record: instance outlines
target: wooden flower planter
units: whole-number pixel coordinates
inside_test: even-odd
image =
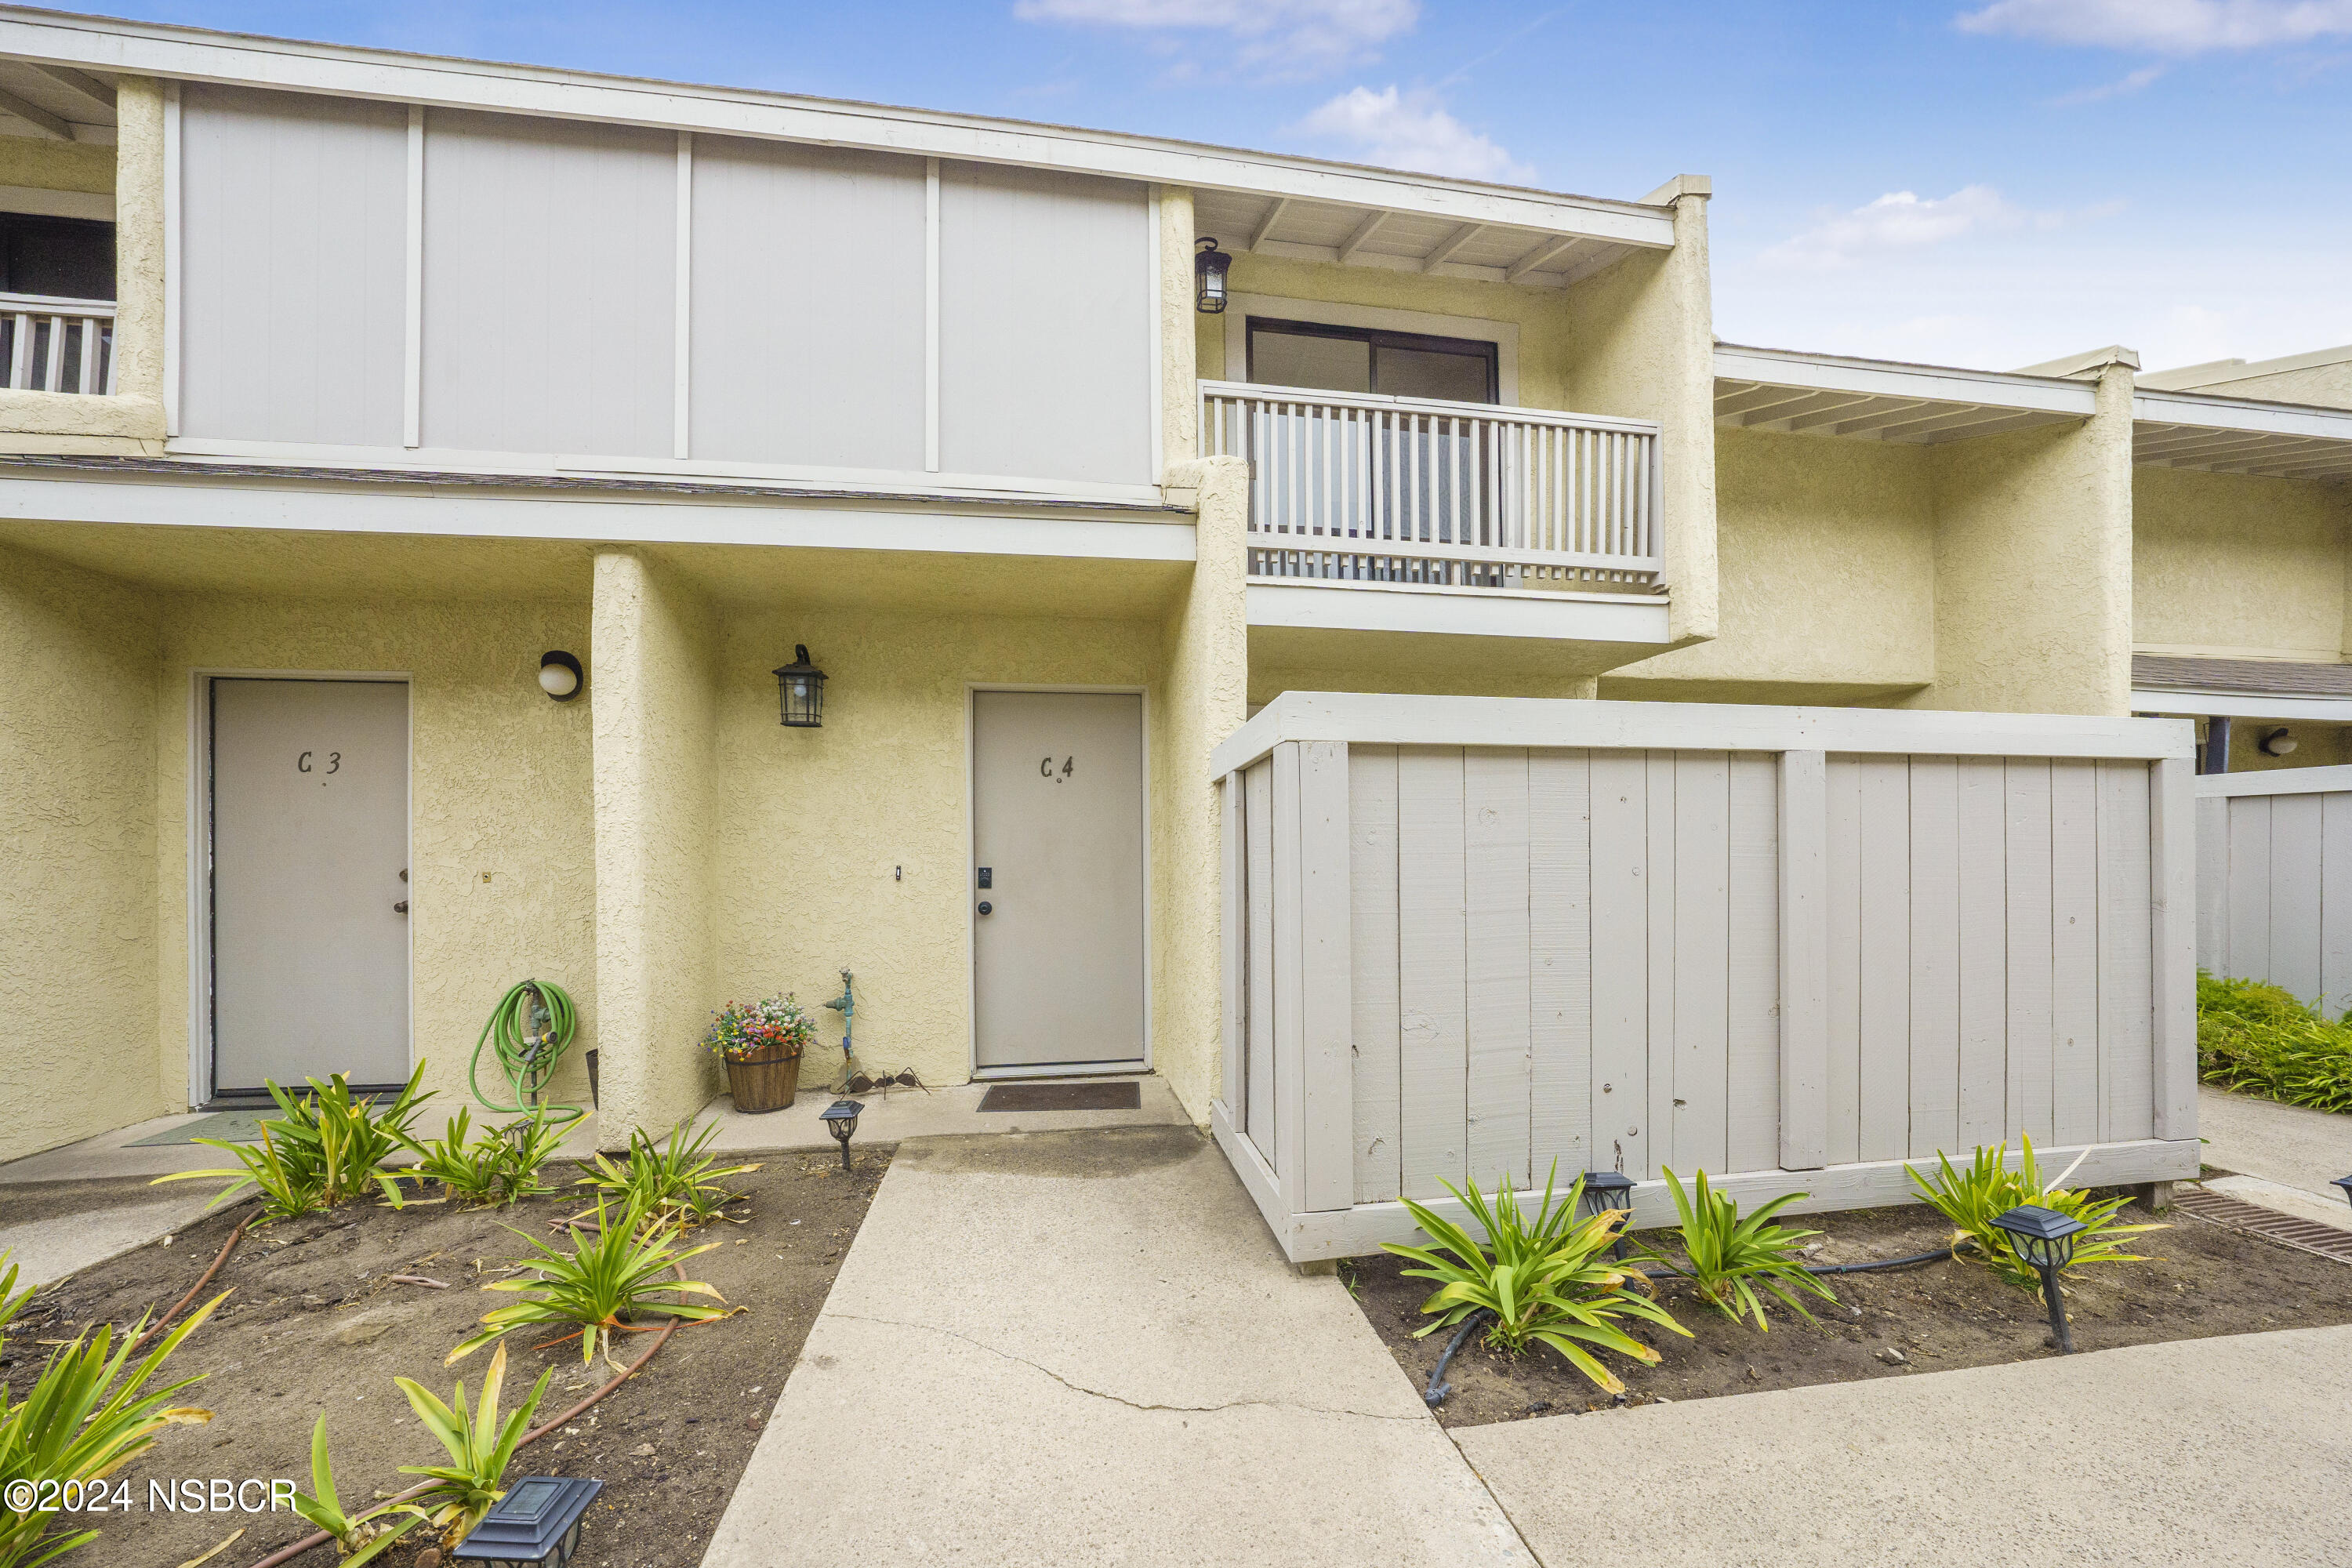
[[[795,1099],[802,1052],[773,1046],[751,1058],[740,1060],[730,1058],[726,1062],[730,1092],[737,1110],[748,1113],[762,1113],[790,1108]]]

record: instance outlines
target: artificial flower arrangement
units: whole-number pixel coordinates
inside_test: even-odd
[[[709,1048],[728,1061],[743,1062],[778,1048],[784,1057],[800,1057],[814,1032],[814,1020],[802,1009],[793,994],[746,1004],[731,1001],[715,1012],[704,1042]]]

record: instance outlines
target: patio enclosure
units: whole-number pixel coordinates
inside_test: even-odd
[[[2270,981],[2333,1016],[2352,1007],[2352,765],[2199,776],[2195,781],[2199,893],[2198,964],[2215,975]]]
[[[1359,1254],[1413,1231],[1401,1195],[1450,1205],[1440,1181],[1540,1187],[1548,1173],[1617,1168],[1637,1178],[1639,1224],[1671,1216],[1660,1173],[1706,1170],[1743,1202],[1797,1189],[1813,1210],[1908,1201],[1905,1166],[2028,1135],[2060,1167],[2090,1150],[2075,1181],[2106,1185],[2196,1174],[2190,726],[2177,721],[1289,692],[1221,744],[1213,765],[1224,796],[1224,1070],[1213,1131],[1294,1260]]]

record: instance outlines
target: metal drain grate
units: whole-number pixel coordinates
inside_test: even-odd
[[[2198,1187],[2176,1188],[2174,1206],[2200,1219],[2253,1235],[2336,1260],[2352,1263],[2352,1232],[2288,1215]]]
[[[999,1084],[987,1089],[977,1109],[982,1112],[1139,1110],[1139,1088],[1134,1079],[1045,1083],[1033,1082]]]

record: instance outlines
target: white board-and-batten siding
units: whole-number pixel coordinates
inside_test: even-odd
[[[2197,782],[2198,966],[2218,976],[2264,981],[2283,988],[2333,1017],[2352,1009],[2352,765],[2200,776]]]
[[[2158,794],[2185,784],[2186,758],[1417,743],[1404,723],[1396,741],[1271,741],[1241,791],[1248,897],[1227,905],[1283,983],[1286,889],[1318,874],[1311,851],[1286,872],[1274,864],[1290,809],[1344,814],[1344,909],[1327,896],[1295,940],[1344,952],[1344,1083],[1260,1067],[1259,1057],[1329,1026],[1311,1000],[1237,1042],[1249,1082],[1276,1079],[1315,1115],[1344,1111],[1344,1184],[1310,1162],[1322,1131],[1258,1138],[1255,1099],[1248,1123],[1281,1194],[1339,1190],[1341,1202],[1280,1210],[1293,1256],[1327,1256],[1411,1226],[1396,1199],[1442,1200],[1445,1183],[1526,1188],[1594,1169],[1737,1177],[1742,1189],[1902,1201],[1895,1166],[2031,1136],[2044,1150],[2113,1146],[2095,1162],[2115,1181],[2193,1173],[2193,1018],[2179,1005],[2188,917],[2186,847],[2166,854]],[[1345,789],[1301,801],[1281,766],[1289,747],[1344,754]],[[1255,966],[1244,980],[1257,1017]]]

